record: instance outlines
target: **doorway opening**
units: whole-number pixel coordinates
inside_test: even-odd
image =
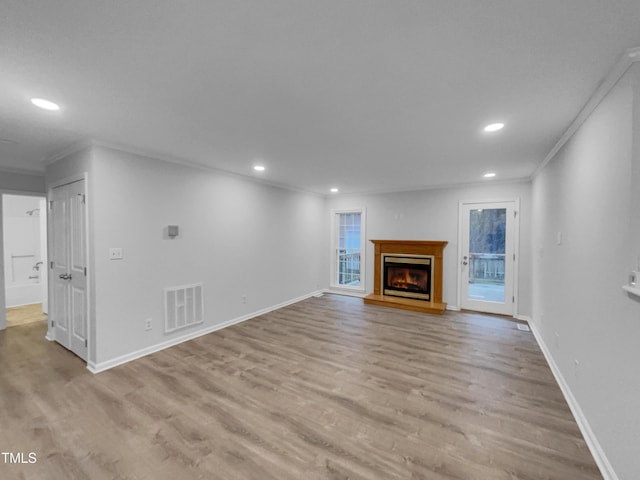
[[[50,191],[50,231],[51,235],[50,250],[51,293],[51,317],[47,337],[54,340],[86,361],[88,357],[88,307],[87,254],[86,207],[85,178],[54,187]]]
[[[335,210],[331,213],[333,217],[332,234],[332,248],[331,287],[340,289],[364,292],[365,270],[366,261],[365,256],[366,252],[365,245],[365,209],[353,209],[351,210]]]
[[[37,322],[46,322],[48,310],[47,231],[47,213],[45,197],[24,195],[2,194],[3,239],[4,251],[3,250],[7,328]]]
[[[460,203],[459,304],[464,309],[507,315],[513,315],[515,311],[516,297],[515,293],[517,233],[516,217],[518,209],[516,200],[502,202]]]

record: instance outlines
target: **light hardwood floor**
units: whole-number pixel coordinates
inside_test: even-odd
[[[8,308],[6,310],[6,315],[7,327],[24,325],[35,322],[46,322],[48,316],[42,312],[42,303],[37,304],[34,304]]]
[[[276,479],[583,480],[602,479],[532,334],[517,330],[514,321],[479,314],[450,312],[435,316],[366,305],[360,299],[329,295],[313,298],[93,376],[82,361],[59,346],[43,339],[46,326],[36,324],[0,331],[0,451],[37,453],[36,464],[10,465],[0,462],[1,479]]]

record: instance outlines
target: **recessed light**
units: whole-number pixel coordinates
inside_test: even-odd
[[[332,193],[336,193],[340,190],[338,188],[334,187],[330,189],[330,192]]]
[[[265,171],[265,167],[261,165],[256,165],[252,168],[256,171],[260,172]]]
[[[484,127],[484,131],[487,132],[494,132],[500,130],[504,127],[504,124],[502,123],[492,123],[494,124],[490,124]]]
[[[51,111],[56,111],[60,109],[59,105],[49,100],[44,99],[40,98],[32,98],[31,100],[32,104],[42,109],[48,110]]]
[[[485,173],[483,176],[486,178],[491,178],[496,176],[496,173],[492,172],[488,172],[490,173]]]

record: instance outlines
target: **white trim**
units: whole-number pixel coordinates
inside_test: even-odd
[[[366,297],[367,293],[363,291],[351,289],[343,289],[336,287],[331,287],[326,289],[322,290],[323,293],[332,294],[362,298]]]
[[[461,311],[461,308],[458,306],[451,305],[447,304],[446,310],[454,311],[458,312]]]
[[[90,149],[94,146],[92,141],[81,141],[73,144],[63,149],[44,159],[41,163],[45,165],[45,167],[50,165],[73,154],[86,150]]]
[[[46,185],[47,195],[49,195],[53,189],[82,180],[88,181],[88,174],[85,170],[85,172],[75,174],[59,179],[54,180],[53,182]],[[87,193],[87,185],[85,182],[85,196]]]
[[[483,179],[475,181],[463,182],[454,182],[435,185],[426,184],[422,185],[407,187],[370,189],[358,190],[350,192],[339,192],[342,198],[350,196],[359,197],[365,195],[377,195],[393,193],[403,193],[418,192],[434,190],[451,189],[471,187],[476,187],[483,184],[487,184],[490,182],[491,186],[502,185],[520,184],[523,183],[528,184],[531,180],[531,175],[523,175],[525,176],[515,178],[502,180],[494,179],[489,180]],[[328,193],[325,197],[331,196]]]
[[[44,170],[33,170],[16,167],[6,166],[0,166],[0,173],[5,173],[18,175],[33,176],[37,177],[44,178],[45,174]]]
[[[605,480],[619,480],[619,479],[600,444],[597,439],[585,415],[558,367],[550,351],[547,347],[535,324],[529,321],[529,325],[538,344],[555,378],[572,413],[588,447],[604,479]]]
[[[251,319],[299,302],[323,293],[322,289],[308,294],[242,316],[177,337],[112,359],[101,362],[88,362],[87,369],[93,373],[99,373],[134,360],[179,344],[219,330]]]
[[[531,324],[532,320],[530,316],[517,314],[513,317],[517,320],[523,321],[528,323]]]
[[[20,196],[35,197],[46,198],[47,194],[47,191],[40,192],[30,191],[10,190],[4,189],[0,189],[0,196],[3,195]]]
[[[514,256],[513,269],[513,288],[512,292],[513,298],[513,309],[512,314],[514,317],[518,315],[519,307],[519,274],[520,244],[520,214],[521,216],[520,197],[514,199],[514,230],[513,235],[514,247],[513,252]]]
[[[558,141],[540,164],[530,176],[530,179],[534,179],[556,155],[559,151],[593,112],[626,72],[633,63],[640,61],[640,47],[635,47],[626,50],[584,106]]]

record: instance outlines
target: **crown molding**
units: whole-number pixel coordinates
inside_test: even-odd
[[[199,170],[237,178],[271,187],[323,198],[324,195],[285,184],[225,170],[189,160],[165,155],[159,153],[106,141],[92,139],[79,142],[72,145],[46,159],[43,163],[48,165],[53,163],[75,153],[91,148],[99,148],[164,162],[170,164],[179,165]]]
[[[435,190],[446,190],[460,188],[465,188],[486,187],[498,185],[527,184],[531,183],[531,177],[526,176],[508,179],[496,180],[479,180],[467,182],[448,183],[433,185],[421,185],[403,188],[377,189],[371,189],[352,191],[342,191],[336,194],[332,193],[322,194],[326,198],[339,198],[349,196],[357,196],[380,195],[421,192]]]
[[[39,171],[20,168],[16,167],[6,166],[0,166],[0,173],[4,173],[22,175],[41,177],[44,177],[45,173],[44,171]]]
[[[232,177],[246,181],[284,190],[318,197],[322,198],[324,195],[286,184],[272,181],[267,179],[255,177],[248,174],[237,173],[216,167],[193,161],[182,158],[164,155],[159,153],[96,140],[91,142],[92,147],[108,149],[154,160],[162,161],[170,164],[179,165],[211,173]]]
[[[535,169],[530,178],[534,179],[556,155],[559,151],[576,132],[613,88],[630,67],[636,62],[640,62],[640,47],[634,47],[626,50],[584,106],[558,141],[544,159],[542,163]]]
[[[57,161],[67,157],[73,154],[89,148],[93,146],[93,142],[91,141],[84,140],[79,142],[74,143],[41,161],[45,167]]]

